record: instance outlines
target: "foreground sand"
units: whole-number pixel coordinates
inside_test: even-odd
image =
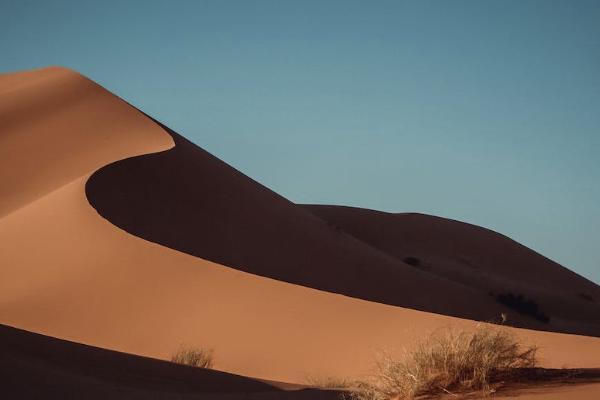
[[[68,398],[87,399],[176,399],[180,400],[233,399],[259,400],[276,399],[323,399],[338,399],[335,392],[308,389],[285,392],[273,385],[248,378],[216,371],[188,367],[156,360],[124,354],[51,338],[0,325],[0,376],[2,380],[0,396],[11,399],[64,399]]]
[[[44,398],[61,399],[74,397],[89,399],[233,399],[257,400],[278,399],[292,400],[296,399],[327,400],[340,399],[339,392],[271,382],[262,382],[255,379],[209,370],[187,367],[152,359],[115,352],[39,335],[0,325],[0,375],[3,379],[0,393],[5,397],[23,399],[38,399],[42,393]],[[572,379],[561,386],[560,382],[546,383],[538,387],[524,386],[508,388],[498,394],[497,398],[544,399],[551,400],[561,398],[594,399],[600,386],[588,382],[597,382],[600,375],[596,373],[574,387]],[[471,399],[480,397],[477,393],[465,397]]]
[[[6,155],[27,153],[34,164],[16,156],[0,157],[1,170],[11,182],[0,200],[0,323],[69,340],[124,352],[167,359],[184,344],[215,349],[217,369],[242,375],[287,382],[304,382],[310,377],[358,377],[370,372],[377,351],[399,352],[429,332],[448,326],[472,329],[477,322],[366,301],[270,279],[237,270],[153,243],[123,231],[99,215],[89,203],[85,191],[86,182],[96,169],[125,157],[166,150],[174,146],[171,136],[142,114],[83,78],[68,71],[57,69],[42,74],[56,74],[67,82],[48,84],[12,103],[1,103],[12,115],[20,115],[12,109],[19,104],[30,113],[10,120],[0,139],[0,149],[11,149]],[[542,365],[548,367],[600,367],[600,338],[518,329],[513,329],[523,341],[541,346]],[[32,101],[41,93],[51,94],[73,81],[84,86],[85,98],[94,99],[89,103],[78,103],[56,115]],[[31,136],[50,132],[39,145],[31,146]],[[19,170],[19,180],[6,171],[9,167]],[[74,139],[73,125],[85,139]],[[51,156],[54,150],[61,154],[58,160]],[[43,122],[49,114],[52,125]],[[81,151],[89,152],[84,156],[75,156]],[[59,162],[61,168],[50,167]]]
[[[558,387],[545,387],[537,389],[531,389],[509,395],[494,397],[501,399],[517,398],[521,400],[562,400],[566,399],[581,400],[596,400],[600,395],[600,384],[588,384],[586,385],[578,385]]]

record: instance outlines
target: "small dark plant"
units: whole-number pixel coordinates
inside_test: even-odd
[[[330,229],[337,233],[342,233],[343,231],[343,229],[338,225],[330,221],[328,221],[326,222]]]
[[[421,266],[421,261],[419,258],[412,256],[408,256],[403,259],[403,260],[406,264],[417,267]]]
[[[530,316],[544,323],[549,323],[550,317],[541,311],[537,303],[533,299],[528,299],[521,294],[505,293],[496,294],[496,301],[516,311],[521,314]]]
[[[580,297],[585,300],[589,302],[595,302],[594,298],[590,295],[586,293],[579,293],[579,297]]]

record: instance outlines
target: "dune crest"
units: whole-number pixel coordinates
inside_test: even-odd
[[[174,145],[170,136],[139,112],[92,81],[69,69],[54,67],[0,76],[0,183],[0,218],[71,181],[118,159],[168,149]]]

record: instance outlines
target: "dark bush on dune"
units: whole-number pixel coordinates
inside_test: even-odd
[[[534,300],[528,299],[521,294],[505,293],[496,294],[496,301],[516,311],[521,314],[530,316],[545,323],[549,323],[550,317],[540,310],[538,304]]]
[[[421,266],[421,261],[416,257],[412,256],[408,256],[403,259],[403,260],[406,264],[417,267],[420,266]]]
[[[590,295],[586,293],[580,293],[579,296],[583,299],[589,302],[595,302],[594,298]]]

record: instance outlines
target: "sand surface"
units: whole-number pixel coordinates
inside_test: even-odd
[[[512,399],[517,398],[520,400],[564,400],[568,399],[575,400],[597,400],[600,395],[600,384],[596,383],[595,384],[571,385],[560,387],[543,387],[535,389],[531,389],[509,395],[502,395],[493,398],[504,399]]]
[[[161,361],[69,342],[0,325],[0,376],[2,380],[2,395],[10,398],[29,399],[39,399],[42,392],[44,398],[62,399],[74,397],[89,399],[233,399],[257,400],[278,399],[293,399],[329,400],[340,399],[336,391],[296,387],[279,383],[268,383],[249,378],[211,370],[192,368]],[[543,384],[537,387],[523,387],[499,394],[497,398],[541,399],[547,400],[568,398],[588,400],[595,399],[600,387],[597,383],[585,384],[574,385]],[[471,395],[470,399],[478,397]]]
[[[97,169],[123,158],[171,149],[174,139],[144,115],[81,76],[63,68],[34,72],[35,79],[0,77],[0,153],[0,177],[3,184],[0,195],[0,323],[69,340],[124,352],[167,359],[184,344],[214,348],[218,370],[254,377],[289,382],[303,382],[310,377],[357,377],[369,373],[378,350],[399,352],[428,333],[447,326],[473,328],[477,322],[354,298],[278,280],[232,268],[143,239],[119,228],[103,217],[91,206],[86,195],[86,182]],[[523,340],[540,346],[543,367],[600,367],[600,338],[518,329],[513,329]],[[402,276],[441,290],[427,293],[420,305],[440,303],[440,295],[448,295],[442,303],[470,304],[464,308],[486,305],[497,307],[484,296],[473,304],[473,293],[454,299],[460,285],[404,265]],[[328,224],[304,210],[282,217],[310,227],[298,234],[304,240]],[[269,262],[269,271],[290,270],[279,248],[270,243],[252,242],[252,246],[263,246],[262,258],[272,250],[278,256]],[[350,249],[370,261],[375,248],[352,237],[340,240],[339,249]],[[401,262],[383,253],[377,256],[385,265],[379,271],[388,271]],[[346,280],[358,270],[335,270],[341,282],[360,282],[360,279]],[[326,269],[326,262],[320,269],[330,282],[337,276]],[[79,93],[92,101],[72,102]],[[280,203],[279,212],[289,209],[287,203]],[[337,232],[317,234],[327,239]],[[407,293],[419,294],[418,286]],[[411,289],[406,281],[399,287]],[[307,276],[320,272],[314,268]]]
[[[87,399],[176,399],[180,400],[233,399],[261,400],[274,399],[337,399],[336,393],[314,390],[284,392],[276,387],[257,380],[211,370],[194,368],[73,343],[23,331],[0,325],[0,376],[2,383],[0,390],[3,398],[18,399],[64,399],[68,398]]]

